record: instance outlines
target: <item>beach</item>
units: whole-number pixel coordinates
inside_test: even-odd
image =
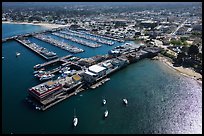
[[[45,27],[50,29],[62,27],[69,26],[67,25],[53,24],[45,23],[35,23],[21,22],[16,22],[6,21],[2,21],[2,23],[15,24],[23,24],[36,25]]]
[[[171,68],[175,70],[181,74],[188,77],[195,79],[198,83],[202,85],[202,76],[201,74],[196,72],[193,70],[189,68],[185,68],[181,66],[179,67],[177,67],[173,66],[172,62],[167,58],[163,56],[157,56],[153,58],[162,62]]]

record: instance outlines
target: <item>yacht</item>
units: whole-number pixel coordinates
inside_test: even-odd
[[[123,101],[126,106],[128,103],[127,99],[124,98]]]
[[[16,57],[17,57],[21,54],[19,52],[16,52]]]
[[[103,100],[103,105],[107,104],[106,103],[106,100],[104,98]]]
[[[104,113],[104,114],[105,119],[108,115],[108,111],[107,109]]]

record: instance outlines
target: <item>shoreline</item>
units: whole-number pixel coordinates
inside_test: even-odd
[[[62,25],[56,24],[42,23],[35,23],[21,22],[14,22],[6,21],[2,21],[2,25],[3,23],[8,24],[20,24],[31,25],[35,25],[45,27],[49,29],[57,28],[62,27],[69,26],[67,25]]]
[[[202,76],[201,74],[196,72],[193,70],[189,68],[185,68],[181,66],[179,67],[174,67],[172,63],[173,62],[171,62],[165,57],[161,57],[161,56],[159,57],[157,56],[152,59],[157,60],[161,62],[162,62],[170,68],[176,71],[182,75],[193,79],[197,81],[199,85],[203,86],[202,85]]]

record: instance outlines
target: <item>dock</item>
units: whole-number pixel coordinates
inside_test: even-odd
[[[101,44],[112,45],[115,43],[109,40],[105,40],[104,38],[102,39],[98,38],[88,35],[87,35],[84,33],[71,30],[66,30],[68,31],[60,31],[60,33],[67,34],[67,35],[76,36],[80,38],[82,38],[96,42],[100,43]]]
[[[44,63],[40,64],[39,68],[33,68],[35,69],[39,69],[47,66],[55,63],[61,61],[65,63],[63,60],[69,58],[73,57],[71,56],[73,55],[68,55],[66,56],[52,60]]]
[[[102,46],[101,44],[91,43],[93,42],[88,42],[84,40],[75,38],[68,35],[64,33],[64,34],[54,32],[53,34],[52,32],[52,34],[65,39],[70,40],[77,43],[84,45],[88,47],[95,48]]]
[[[116,39],[116,38],[104,35],[96,34],[98,35],[87,32],[84,32],[84,33],[94,36],[102,38],[116,41],[120,42],[124,42],[124,40],[120,39]]]
[[[51,57],[48,57],[44,55],[40,52],[39,51],[34,49],[35,48],[32,48],[27,44],[21,40],[19,39],[15,39],[15,40],[23,45],[37,54],[44,58],[44,59],[49,60],[57,58],[57,56],[56,55]]]
[[[79,53],[84,52],[84,50],[79,48],[72,45],[66,44],[68,43],[61,42],[45,35],[35,35],[34,37],[40,40],[48,43],[55,46],[65,50],[71,53]]]

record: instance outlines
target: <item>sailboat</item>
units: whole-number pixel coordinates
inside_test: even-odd
[[[74,110],[74,116],[73,123],[74,127],[76,127],[78,123],[78,117],[77,119],[75,112],[75,108]]]
[[[108,115],[108,111],[107,109],[104,113],[104,114],[105,119]]]
[[[127,99],[124,98],[123,101],[126,106],[128,103]]]
[[[106,103],[106,100],[104,98],[103,100],[103,105],[107,104]]]

